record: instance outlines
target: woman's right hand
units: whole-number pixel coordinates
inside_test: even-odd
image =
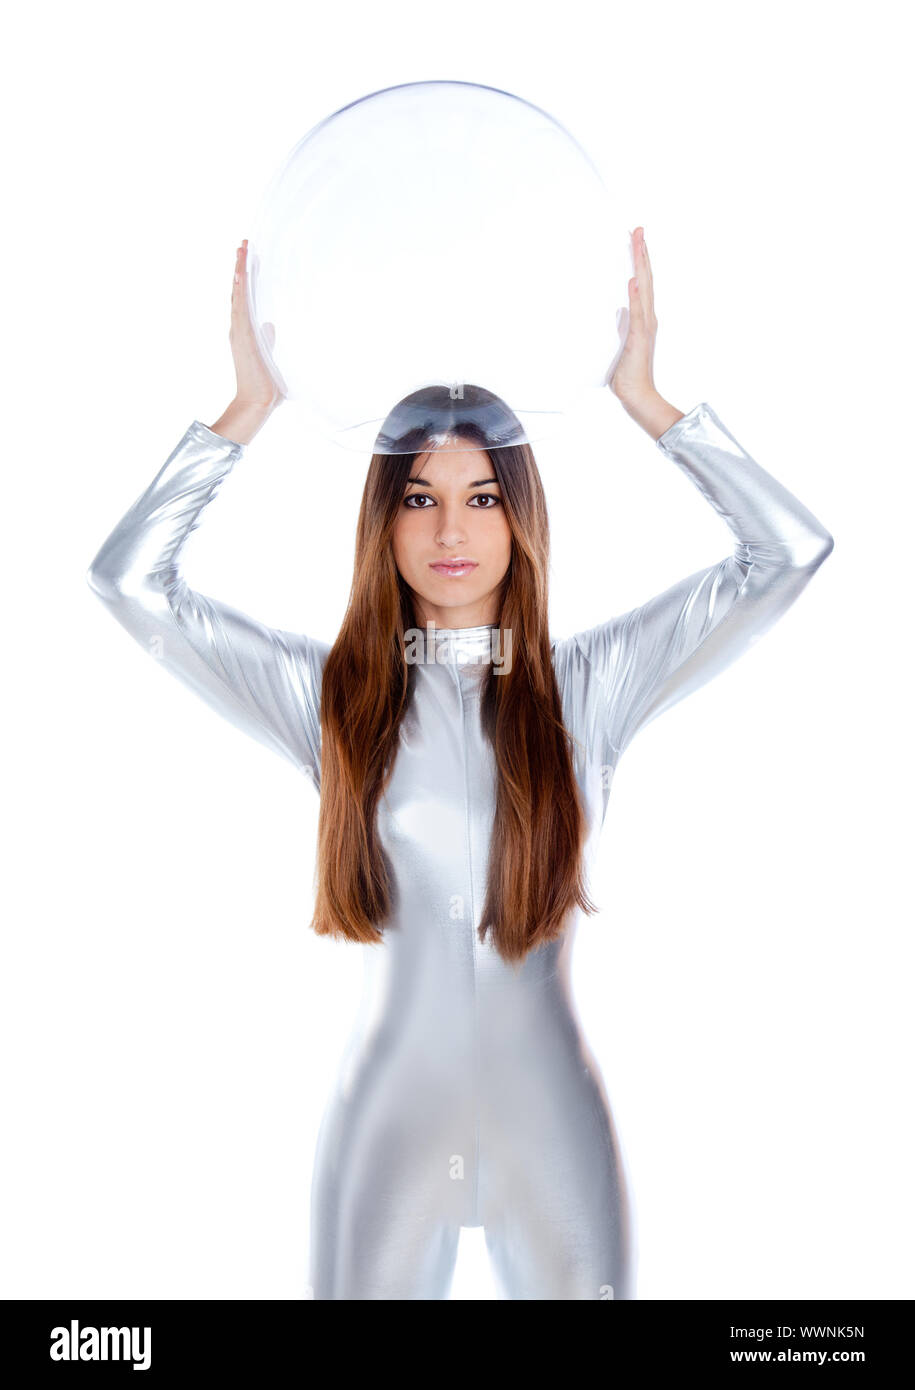
[[[236,373],[236,401],[243,406],[257,406],[270,411],[285,399],[285,395],[275,381],[260,352],[248,309],[247,260],[248,243],[246,238],[238,249],[235,268],[231,309],[230,341]],[[263,325],[264,334],[268,347],[272,348],[275,337],[275,326],[268,322]]]

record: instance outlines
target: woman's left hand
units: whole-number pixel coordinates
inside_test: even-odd
[[[617,310],[617,325],[622,347],[609,370],[607,383],[610,389],[627,409],[657,394],[653,378],[653,360],[657,326],[654,308],[652,275],[643,229],[639,226],[631,235],[633,259],[636,275],[628,281],[629,308]]]

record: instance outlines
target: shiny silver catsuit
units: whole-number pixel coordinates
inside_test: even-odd
[[[379,830],[394,880],[393,908],[380,945],[363,946],[367,984],[356,1032],[348,1045],[320,1131],[312,1191],[311,1286],[317,1299],[446,1299],[461,1227],[482,1226],[502,1296],[512,1299],[634,1298],[635,1257],[625,1175],[600,1072],[580,1032],[569,986],[574,919],[561,939],[528,955],[516,970],[476,936],[485,887],[495,789],[493,756],[479,725],[479,692],[487,664],[509,655],[497,627],[435,630],[414,673],[414,695],[402,724],[392,779],[379,808]],[[832,537],[803,505],[747,455],[704,402],[667,429],[657,446],[687,474],[731,529],[734,550],[718,563],[682,580],[640,607],[552,644],[554,666],[589,821],[586,866],[591,865],[617,761],[639,728],[733,662],[791,606],[833,547]],[[89,582],[122,625],[167,667],[237,725],[289,759],[320,789],[320,686],[328,644],[300,634],[274,630],[187,587],[182,574],[181,547],[245,449],[194,421],[149,487],[114,529],[89,570]]]

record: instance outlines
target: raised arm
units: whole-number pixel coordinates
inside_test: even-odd
[[[262,743],[288,758],[320,787],[320,684],[329,645],[302,635],[271,629],[238,611],[188,588],[182,570],[182,550],[189,534],[250,441],[284,397],[261,354],[250,316],[247,277],[247,240],[237,250],[232,292],[230,338],[236,377],[236,393],[229,407],[211,428],[195,419],[150,485],[113,530],[89,569],[88,582],[121,624],[156,659],[230,721]],[[268,342],[272,339],[272,324],[263,325]]]
[[[159,663],[208,702],[218,712],[254,738],[291,760],[318,788],[320,776],[320,678],[329,646],[309,637],[273,629],[188,587],[182,572],[182,553],[186,540],[199,523],[200,515],[244,452],[244,446],[217,433],[200,421],[193,422],[148,488],[123,517],[102,546],[88,572],[88,582],[115,618]]]
[[[658,448],[685,472],[728,525],[734,541],[732,553],[711,567],[687,577],[639,607],[565,640],[574,647],[565,657],[577,669],[577,686],[588,694],[579,715],[588,734],[608,741],[608,759],[613,762],[643,726],[727,667],[765,633],[795,601],[834,546],[832,535],[799,500],[748,455],[705,402],[678,419],[657,440]]]

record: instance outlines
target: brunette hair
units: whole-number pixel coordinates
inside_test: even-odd
[[[376,828],[376,808],[393,769],[400,723],[409,702],[412,666],[405,658],[405,632],[416,624],[411,595],[395,564],[391,538],[413,464],[444,424],[488,451],[512,535],[511,558],[503,586],[500,627],[511,632],[511,662],[497,676],[493,664],[482,676],[480,723],[493,748],[498,780],[486,894],[478,930],[482,942],[491,931],[494,946],[506,961],[519,963],[530,950],[560,936],[573,909],[596,912],[584,886],[583,849],[587,828],[551,656],[548,622],[549,525],[543,486],[529,443],[494,444],[494,440],[525,439],[519,421],[502,400],[482,388],[465,384],[457,402],[446,387],[427,387],[397,403],[378,438],[394,442],[393,451],[372,453],[358,517],[353,578],[346,614],[323,670],[321,705],[321,767],[314,931],[365,943],[380,943],[391,900],[390,874]]]

